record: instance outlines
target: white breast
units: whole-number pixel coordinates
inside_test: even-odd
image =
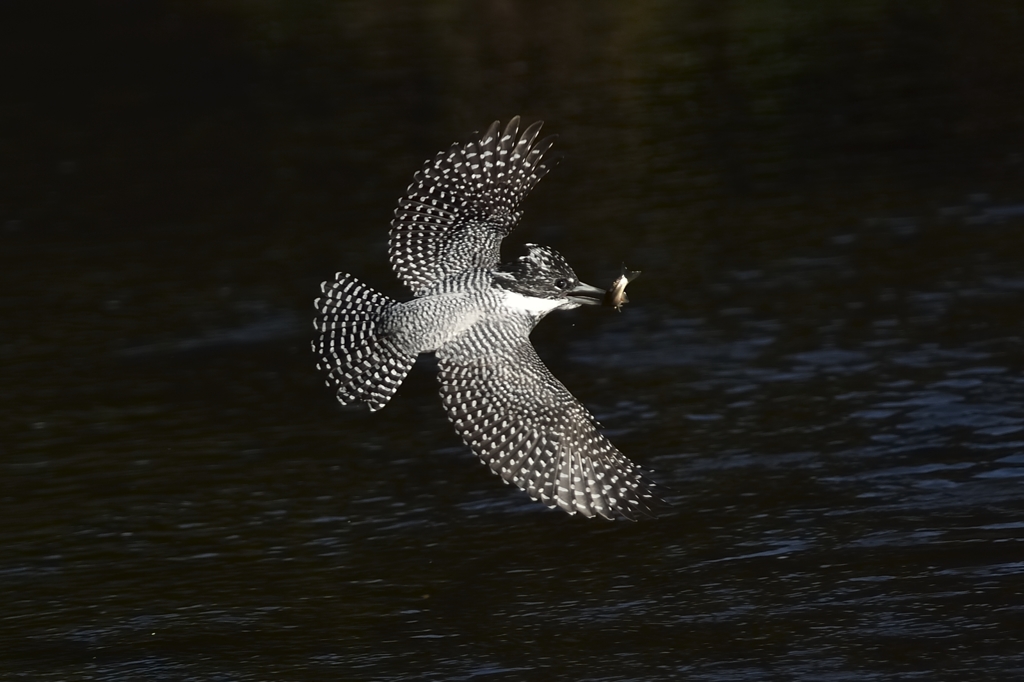
[[[561,306],[567,302],[563,299],[549,299],[525,296],[515,292],[504,290],[503,305],[513,310],[535,314],[545,314]]]

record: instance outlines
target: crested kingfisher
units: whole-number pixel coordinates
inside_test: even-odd
[[[493,472],[547,506],[590,517],[634,519],[649,515],[660,502],[653,492],[654,484],[602,434],[594,417],[543,364],[528,338],[532,330],[549,312],[606,302],[606,291],[583,283],[559,252],[545,246],[527,243],[525,255],[501,264],[500,245],[520,221],[520,202],[556,162],[544,158],[555,138],[537,139],[542,122],[535,122],[519,134],[519,116],[502,128],[496,120],[481,137],[464,144],[455,144],[426,162],[398,203],[389,236],[389,257],[396,276],[412,290],[413,298],[402,303],[375,291],[346,272],[321,285],[313,351],[342,405],[362,400],[373,412],[386,406],[421,353],[436,353],[441,398],[448,417],[460,437]],[[625,298],[619,290],[613,298],[617,309]]]

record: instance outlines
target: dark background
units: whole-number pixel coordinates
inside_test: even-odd
[[[1021,374],[1024,295],[1024,10],[1018,2],[505,1],[13,2],[0,3],[0,602],[0,677],[7,679],[182,679],[1015,680],[1024,675],[1024,405]],[[589,309],[550,316],[533,335],[545,362],[607,427],[608,437],[670,489],[671,512],[654,522],[603,524],[548,511],[490,475],[459,442],[442,414],[429,366],[418,368],[384,412],[339,407],[315,370],[309,343],[318,284],[343,269],[392,296],[405,296],[386,263],[386,231],[395,202],[426,157],[514,114],[545,120],[565,158],[526,202],[524,223],[505,244],[510,258],[529,240],[557,247],[586,282],[606,286],[623,265],[644,271],[623,313]]]

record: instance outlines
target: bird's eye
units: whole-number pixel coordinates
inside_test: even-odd
[[[564,278],[560,278],[554,281],[554,285],[557,289],[562,290],[569,288],[569,281]]]

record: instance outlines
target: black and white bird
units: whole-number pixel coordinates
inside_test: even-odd
[[[436,352],[441,397],[449,419],[466,444],[505,482],[514,484],[545,505],[588,516],[632,519],[649,514],[658,501],[652,492],[654,484],[600,433],[595,417],[547,370],[530,343],[529,333],[548,312],[601,304],[606,292],[582,282],[560,254],[548,247],[526,244],[527,254],[507,263],[499,263],[500,244],[520,220],[519,203],[555,163],[543,157],[553,144],[552,136],[536,142],[542,122],[533,123],[518,136],[518,116],[502,130],[496,121],[479,140],[453,145],[423,165],[397,206],[389,237],[390,262],[398,278],[411,289],[415,298],[401,303],[379,293],[344,272],[321,286],[313,349],[342,405],[362,400],[374,411],[385,407],[421,353]]]

